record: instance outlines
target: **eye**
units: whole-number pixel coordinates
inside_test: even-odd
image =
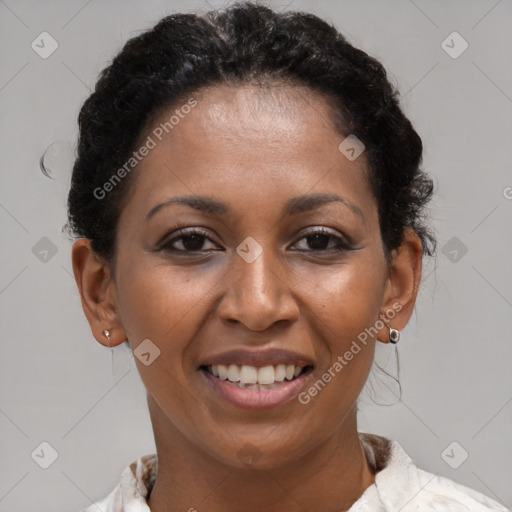
[[[324,228],[321,228],[307,233],[293,245],[297,245],[302,240],[306,240],[306,245],[310,245],[310,248],[300,249],[298,250],[307,252],[314,251],[314,252],[331,251],[331,250],[338,251],[348,250],[352,249],[352,245],[344,238]]]
[[[171,238],[166,237],[163,242],[159,245],[159,249],[164,249],[169,251],[186,253],[191,252],[201,252],[211,250],[211,248],[204,248],[206,239],[213,243],[208,236],[208,232],[199,228],[191,228],[189,229],[185,229],[178,233],[173,233]]]
[[[158,245],[158,250],[164,250],[177,253],[184,253],[205,252],[215,250],[219,250],[216,245],[209,237],[208,231],[198,228],[188,228],[171,234],[163,239],[165,240]],[[352,249],[352,244],[344,238],[324,228],[320,228],[307,233],[298,240],[293,246],[297,246],[301,241],[305,241],[304,247],[297,249],[302,252],[324,252],[348,250]],[[214,247],[204,247],[208,240]]]

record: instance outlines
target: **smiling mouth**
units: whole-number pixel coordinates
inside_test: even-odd
[[[215,365],[201,366],[200,370],[204,371],[216,378],[220,380],[225,381],[241,389],[248,390],[270,390],[295,380],[301,376],[311,372],[313,369],[313,365],[307,365],[299,366],[292,364],[288,365],[282,364],[257,367],[246,365],[238,365],[234,364],[224,365]]]

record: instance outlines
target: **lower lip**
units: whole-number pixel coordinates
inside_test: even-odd
[[[241,408],[252,409],[268,408],[281,405],[291,400],[298,395],[301,389],[312,374],[310,370],[291,381],[285,381],[280,385],[272,389],[264,390],[247,390],[240,388],[226,380],[222,380],[214,376],[204,369],[199,369],[200,372],[217,395],[234,405]]]

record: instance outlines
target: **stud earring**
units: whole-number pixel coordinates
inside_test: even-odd
[[[104,331],[103,329],[103,333],[109,341],[110,338],[110,331],[106,329]]]
[[[400,338],[400,331],[396,329],[389,327],[390,330],[389,335],[389,342],[393,344],[399,343],[398,342]]]

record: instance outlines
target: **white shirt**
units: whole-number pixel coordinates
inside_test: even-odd
[[[442,512],[512,512],[508,509],[484,494],[444,477],[419,469],[405,452],[398,442],[374,434],[358,433],[370,465],[375,472],[375,482],[371,484],[347,512],[427,512],[431,511]],[[148,454],[138,458],[126,467],[121,475],[121,481],[107,497],[80,512],[151,512],[146,499],[154,484],[158,467],[156,454]]]

